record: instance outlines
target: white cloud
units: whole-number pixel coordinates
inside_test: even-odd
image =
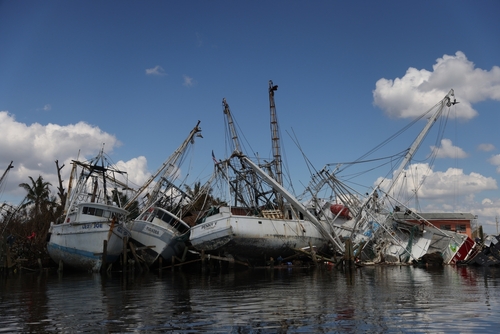
[[[456,146],[453,146],[452,141],[449,139],[442,139],[441,142],[441,146],[438,148],[434,147],[436,146],[431,146],[432,151],[433,150],[438,149],[437,153],[436,157],[439,158],[465,158],[468,156],[466,152],[462,149]]]
[[[402,78],[390,79],[381,79],[377,81],[375,90],[373,91],[374,103],[392,117],[403,118],[419,116],[429,109],[436,103],[445,97],[450,89],[454,89],[455,96],[460,103],[456,108],[456,118],[471,119],[477,115],[477,111],[472,108],[471,104],[489,99],[500,100],[500,67],[495,66],[489,71],[477,68],[472,62],[468,60],[463,52],[458,51],[452,56],[446,55],[437,59],[432,71],[415,69],[410,67]]]
[[[145,70],[146,75],[159,76],[163,76],[167,75],[167,74],[161,66],[157,65],[157,66]]]
[[[500,172],[500,154],[498,154],[493,156],[487,161],[498,168],[496,170],[499,174]]]
[[[183,85],[187,87],[191,87],[195,85],[196,81],[193,78],[186,75],[183,75]]]
[[[492,144],[483,143],[483,144],[478,145],[478,150],[487,152],[491,151],[495,149],[495,146]]]
[[[54,124],[43,125],[36,123],[29,125],[16,121],[14,116],[5,111],[0,111],[0,158],[0,170],[4,171],[10,161],[14,161],[14,168],[9,171],[8,180],[2,187],[4,191],[1,201],[6,200],[5,193],[19,201],[25,196],[25,191],[17,185],[28,181],[30,176],[36,179],[40,175],[53,185],[52,194],[56,194],[55,188],[58,182],[55,160],[59,160],[59,166],[66,165],[61,171],[63,180],[69,180],[71,161],[78,158],[84,160],[96,156],[104,143],[105,153],[109,155],[113,150],[121,144],[115,136],[105,132],[98,127],[84,122],[62,126]],[[145,158],[141,157],[125,162],[119,162],[129,172],[128,176],[131,181],[141,184],[147,178]]]
[[[488,190],[495,190],[498,188],[496,180],[491,177],[486,177],[480,174],[472,172],[469,174],[465,174],[462,169],[454,168],[448,168],[445,172],[439,171],[433,171],[428,164],[411,164],[405,171],[404,178],[403,176],[398,179],[393,189],[401,198],[408,198],[417,189],[418,198],[424,200],[436,200],[444,202],[457,195],[457,193],[471,195]],[[393,180],[380,178],[374,184],[381,184],[381,189],[386,190]],[[419,185],[423,182],[422,186]]]

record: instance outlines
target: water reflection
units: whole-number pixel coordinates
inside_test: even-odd
[[[216,274],[178,272],[113,274],[109,276],[92,274],[65,274],[61,276],[54,273],[33,274],[3,278],[0,294],[0,332],[115,332],[168,331],[183,333],[202,332],[286,333],[299,332],[345,332],[349,333],[368,332],[496,332],[498,321],[500,270],[496,268],[445,267],[433,270],[403,266],[372,266],[350,271],[303,269],[250,270]]]

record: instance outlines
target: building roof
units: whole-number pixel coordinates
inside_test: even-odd
[[[476,219],[477,217],[470,213],[449,213],[445,212],[441,213],[417,213],[417,215],[407,214],[404,212],[394,212],[393,214],[394,218],[402,220],[412,220],[419,219],[416,217],[421,217],[426,220],[466,220],[470,221]]]

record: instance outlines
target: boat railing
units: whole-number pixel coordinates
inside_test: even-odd
[[[284,218],[283,213],[279,210],[262,210],[261,212],[263,217],[265,218],[274,219],[282,219]]]

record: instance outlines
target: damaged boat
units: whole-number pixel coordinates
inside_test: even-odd
[[[218,160],[214,158],[214,183],[211,189],[220,190],[221,198],[227,198],[210,207],[191,229],[190,242],[196,250],[254,263],[265,263],[278,258],[284,258],[295,255],[297,249],[307,248],[322,249],[343,246],[332,237],[328,226],[317,220],[311,212],[291,195],[283,186],[279,132],[274,101],[274,94],[278,87],[269,81],[269,95],[271,118],[271,133],[273,148],[273,159],[269,162],[256,163],[243,154],[229,106],[223,98],[223,108],[227,123],[230,145],[233,154],[226,160]],[[228,198],[223,196],[229,194]]]
[[[349,239],[353,246],[355,256],[363,261],[378,262],[407,263],[418,260],[426,254],[439,252],[443,257],[444,263],[451,264],[464,260],[470,255],[475,242],[465,234],[441,230],[419,215],[415,213],[394,197],[390,195],[398,179],[404,174],[404,170],[407,166],[432,126],[441,115],[445,107],[451,107],[457,103],[454,97],[454,91],[450,90],[448,94],[432,108],[422,116],[432,113],[423,129],[412,144],[407,150],[399,166],[393,174],[392,182],[384,189],[381,182],[369,193],[361,194],[348,186],[338,178],[337,171],[331,172],[327,166],[313,176],[306,191],[314,194],[307,204],[312,208],[334,229],[334,233],[343,241]],[[405,212],[411,212],[414,220],[420,222],[416,225],[397,213],[401,210]],[[325,200],[320,198],[319,193],[325,187],[331,190],[330,201]]]
[[[49,229],[48,236],[47,249],[50,256],[55,262],[79,270],[98,272],[105,263],[110,264],[116,261],[122,253],[123,247],[123,238],[130,234],[125,226],[125,222],[129,212],[119,206],[117,189],[110,190],[112,182],[117,182],[116,175],[124,173],[109,165],[102,149],[97,157],[88,162],[73,161],[73,168],[69,183],[67,204],[64,214],[56,224],[52,223]],[[80,171],[76,187],[72,191],[72,181],[78,172],[79,167]]]
[[[201,137],[201,129],[198,121],[185,140],[152,176],[148,179],[135,196],[131,198],[125,207],[131,206],[142,193],[155,181],[152,191],[145,195],[146,201],[141,205],[142,209],[138,217],[132,220],[128,225],[131,235],[130,240],[140,251],[142,257],[149,266],[153,265],[160,256],[167,262],[171,261],[172,257],[179,256],[184,252],[189,235],[190,227],[182,218],[186,203],[194,200],[173,183],[185,154],[194,142],[195,137]]]

